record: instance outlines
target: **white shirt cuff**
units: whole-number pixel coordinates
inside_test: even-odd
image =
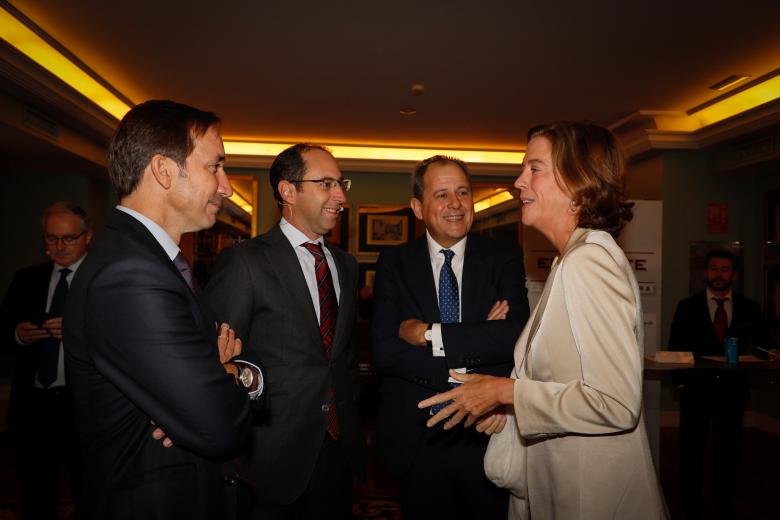
[[[444,348],[440,323],[434,323],[431,328],[432,344],[432,355],[435,357],[446,357]]]

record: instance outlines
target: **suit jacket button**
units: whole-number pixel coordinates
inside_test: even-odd
[[[237,484],[238,480],[232,475],[225,475],[224,477],[224,481],[227,485],[232,486]]]
[[[321,410],[324,412],[328,412],[329,410],[329,406],[328,404],[324,404],[321,406]]]

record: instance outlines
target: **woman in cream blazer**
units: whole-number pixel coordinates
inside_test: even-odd
[[[559,251],[539,302],[515,347],[515,368],[510,379],[472,374],[454,376],[465,384],[420,403],[423,407],[454,398],[454,402],[429,420],[429,427],[449,417],[444,427],[449,429],[464,419],[466,427],[476,423],[478,429],[494,435],[486,457],[486,472],[497,484],[511,489],[510,518],[615,519],[660,519],[668,516],[656,477],[642,415],[642,313],[638,287],[630,265],[614,239],[631,216],[631,203],[626,200],[622,160],[615,138],[608,130],[589,123],[557,122],[531,130],[522,172],[515,184],[520,190],[523,223],[541,231]]]

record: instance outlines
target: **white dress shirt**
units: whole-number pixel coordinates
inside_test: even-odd
[[[52,270],[50,278],[46,303],[46,313],[48,313],[52,302],[55,290],[60,278],[60,270],[66,267],[55,263]],[[59,344],[57,370],[57,374],[56,378],[49,387],[50,389],[65,386],[64,354],[62,340]],[[85,254],[75,262],[66,268],[72,270],[66,277],[67,284],[70,286],[76,271],[83,261],[87,254]],[[38,380],[36,375],[34,383],[35,388],[44,389]],[[17,343],[21,343],[18,338],[17,336]]]
[[[467,237],[465,237],[455,244],[448,248],[445,248],[436,242],[427,231],[426,237],[438,302],[439,288],[439,281],[441,269],[445,261],[444,254],[440,251],[443,249],[450,249],[454,254],[451,264],[454,273],[458,284],[459,307],[459,316],[462,320],[462,278],[464,259]],[[437,357],[442,357],[446,356],[445,348],[442,336],[440,323],[435,323],[431,325],[432,347],[432,354]],[[456,369],[459,371],[466,371],[462,369]]]
[[[333,281],[334,289],[336,294],[337,302],[340,302],[340,286],[337,269],[332,255],[328,249],[324,246],[324,242],[322,236],[315,240],[311,240],[302,232],[283,218],[280,219],[280,229],[292,246],[298,258],[299,263],[307,285],[318,322],[319,324],[320,316],[320,306],[318,286],[316,277],[315,266],[315,257],[309,250],[301,245],[305,243],[316,243],[321,245],[323,249]]]

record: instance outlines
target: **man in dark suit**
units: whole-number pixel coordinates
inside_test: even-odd
[[[83,261],[92,238],[90,222],[85,211],[79,206],[65,202],[57,202],[46,210],[42,219],[45,250],[51,261],[17,271],[4,298],[2,310],[5,342],[16,345],[16,363],[9,407],[9,424],[14,435],[19,473],[22,518],[57,519],[59,465],[64,462],[68,466],[74,495],[78,496],[78,446],[70,392],[65,376],[61,329],[65,298],[74,275]]]
[[[417,402],[448,389],[455,379],[448,378],[448,369],[466,370],[506,377],[512,369],[514,345],[529,315],[522,255],[515,246],[507,247],[477,235],[469,235],[474,213],[471,186],[466,164],[454,158],[435,156],[420,163],[414,171],[412,208],[417,218],[424,221],[427,231],[426,236],[384,252],[378,262],[374,293],[375,311],[372,326],[374,364],[382,378],[375,438],[379,455],[398,478],[402,510],[405,519],[430,518],[506,518],[508,496],[485,478],[483,460],[488,437],[471,429],[442,430],[425,428],[431,411],[418,409]]]
[[[225,324],[219,329],[198,297],[190,267],[177,246],[183,233],[212,227],[223,200],[233,193],[223,167],[224,153],[217,115],[169,101],[148,101],[133,108],[120,123],[109,149],[109,174],[121,200],[71,285],[64,321],[67,376],[72,387],[85,468],[84,495],[80,516],[98,519],[210,519],[223,517],[223,475],[217,462],[234,454],[246,437],[251,421],[249,397],[262,392],[258,368],[232,357],[241,347]],[[161,441],[153,423],[163,429],[168,438]]]
[[[358,415],[357,349],[353,334],[356,308],[357,266],[353,257],[324,242],[322,236],[334,228],[350,186],[329,151],[319,145],[297,144],[282,152],[271,165],[270,180],[275,199],[283,211],[281,221],[267,233],[223,251],[219,257],[207,289],[209,301],[220,319],[228,320],[241,338],[246,338],[246,349],[257,353],[263,361],[267,384],[266,409],[255,416],[249,459],[254,491],[251,500],[252,518],[350,518],[352,474],[364,475],[364,437]]]
[[[704,449],[711,420],[714,440],[714,500],[716,512],[724,517],[731,515],[731,500],[736,492],[743,417],[749,389],[748,373],[731,371],[699,371],[692,369],[680,374],[674,379],[681,385],[680,417],[683,493],[687,518],[699,518],[701,511]],[[670,350],[692,351],[695,357],[724,355],[724,339],[729,336],[737,338],[740,354],[755,353],[751,346],[768,350],[777,347],[758,304],[733,292],[732,285],[738,275],[736,258],[731,252],[715,250],[707,254],[705,266],[706,290],[679,302],[672,322],[669,342]]]

